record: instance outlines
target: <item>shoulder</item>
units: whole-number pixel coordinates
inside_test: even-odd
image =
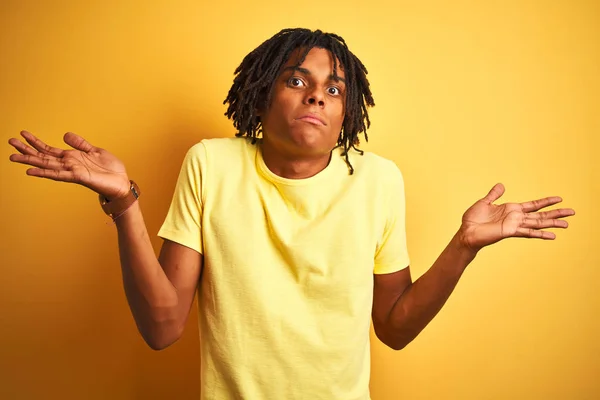
[[[197,157],[201,172],[206,179],[213,185],[225,178],[229,182],[238,182],[242,175],[251,174],[255,171],[254,163],[256,152],[256,145],[252,144],[252,140],[244,137],[228,137],[226,138],[217,138],[205,139],[191,147],[189,151]]]
[[[204,165],[225,162],[239,159],[241,154],[247,153],[252,145],[251,140],[246,138],[231,137],[229,138],[215,138],[205,139],[191,146],[186,153],[184,162],[188,163]]]
[[[251,139],[243,137],[228,137],[224,138],[217,138],[205,139],[196,145],[202,145],[204,148],[207,154],[232,153],[238,153],[247,150],[251,145],[252,147]]]

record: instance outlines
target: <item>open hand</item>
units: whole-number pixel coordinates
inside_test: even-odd
[[[12,154],[9,159],[14,162],[34,166],[26,171],[27,175],[50,179],[57,181],[70,182],[85,186],[109,199],[113,199],[126,196],[129,192],[130,184],[124,165],[120,160],[106,150],[93,146],[80,136],[73,133],[65,133],[64,142],[74,148],[65,150],[49,146],[29,132],[23,131],[20,133],[30,146],[15,138],[10,138],[9,143],[21,154]]]
[[[520,203],[508,203],[497,205],[491,204],[503,195],[505,189],[502,184],[496,184],[484,198],[478,201],[465,212],[463,216],[460,236],[463,244],[472,250],[478,251],[485,246],[495,243],[503,239],[511,237],[537,238],[541,239],[552,240],[556,237],[554,233],[542,229],[549,228],[568,228],[568,222],[561,219],[575,214],[574,209],[564,208],[538,212],[542,209],[561,202],[561,198],[556,196]]]

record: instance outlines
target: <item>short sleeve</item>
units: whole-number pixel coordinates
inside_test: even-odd
[[[201,224],[203,209],[203,173],[206,166],[206,152],[204,144],[200,142],[189,149],[184,159],[178,178],[169,210],[163,224],[158,232],[158,236],[167,239],[203,253],[202,228]]]
[[[404,181],[400,170],[394,163],[390,161],[391,166],[385,172],[386,179],[384,181],[386,195],[384,204],[385,224],[382,236],[378,242],[374,263],[374,274],[385,274],[395,272],[409,266],[410,262],[408,254],[407,246],[405,222],[405,204]]]

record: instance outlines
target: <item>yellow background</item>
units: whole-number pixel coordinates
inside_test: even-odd
[[[5,142],[26,128],[53,145],[61,145],[64,132],[73,131],[119,156],[144,192],[141,201],[150,234],[154,237],[167,211],[182,157],[189,146],[204,138],[234,134],[222,103],[242,57],[283,27],[305,26],[339,33],[367,66],[377,106],[372,111],[369,149],[394,160],[404,172],[407,194],[407,232],[414,279],[430,266],[459,226],[462,213],[499,181],[508,189],[501,201],[524,201],[552,195],[564,196],[564,205],[577,209],[568,231],[559,231],[557,241],[511,239],[484,250],[469,268],[442,312],[411,345],[401,352],[391,351],[373,337],[372,399],[600,399],[600,322],[598,234],[600,87],[600,4],[596,1],[348,1],[344,2],[214,1],[2,1],[0,7],[0,133],[3,143],[0,163],[2,226],[0,261],[0,399],[195,399],[199,392],[197,319],[193,312],[181,341],[164,352],[149,351],[137,332],[123,293],[114,226],[108,225],[93,193],[85,188],[26,176],[24,166],[9,163],[11,148]],[[157,253],[161,240],[153,238]]]

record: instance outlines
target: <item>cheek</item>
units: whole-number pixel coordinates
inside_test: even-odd
[[[269,110],[269,115],[270,119],[274,122],[280,122],[287,121],[293,113],[293,99],[289,98],[291,96],[277,95],[272,98],[271,106]]]
[[[339,125],[340,129],[343,124],[343,122],[345,118],[345,103],[340,103],[342,104],[338,104],[335,108],[334,114],[331,119],[336,121],[336,126]]]
[[[267,129],[267,131],[270,127],[274,128],[281,125],[282,119],[280,103],[275,101],[273,101],[270,108],[265,112],[262,120],[263,124],[263,129]]]

